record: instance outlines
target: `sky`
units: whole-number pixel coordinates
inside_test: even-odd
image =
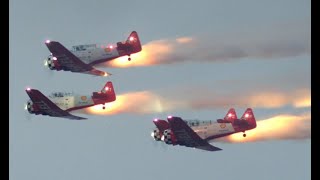
[[[230,0],[172,1],[137,0],[133,1],[108,1],[96,0],[92,1],[76,0],[64,1],[32,0],[28,1],[12,0],[9,4],[9,176],[10,180],[63,180],[76,179],[80,180],[117,179],[182,179],[186,180],[199,179],[234,179],[289,180],[311,179],[311,29],[311,1],[290,0],[264,1],[245,0],[241,1]],[[165,119],[169,114],[188,119],[214,120],[224,117],[230,107],[234,107],[240,117],[247,107],[252,108],[257,121],[257,128],[247,132],[247,137],[243,139],[241,133],[231,137],[218,139],[209,143],[224,150],[215,152],[210,152],[179,146],[169,146],[152,140],[150,133],[155,127],[152,121],[155,117]],[[95,68],[113,73],[110,77],[94,77],[90,75],[66,72],[51,72],[43,66],[43,61],[50,54],[44,43],[46,39],[58,41],[68,48],[74,45],[97,43],[107,44],[125,40],[133,29],[138,32],[143,48],[142,52],[132,56],[132,60],[128,62],[121,58],[100,65]],[[25,92],[25,87],[32,87],[47,95],[56,91],[62,91],[89,94],[100,90],[107,81],[112,81],[117,95],[117,101],[108,105],[104,112],[98,111],[95,107],[71,113],[89,119],[85,121],[73,121],[61,118],[31,115],[24,110],[24,106],[29,98]]]

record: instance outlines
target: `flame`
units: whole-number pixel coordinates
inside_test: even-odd
[[[178,38],[175,40],[179,43],[189,43],[194,40],[190,37],[180,37],[182,38]]]
[[[168,58],[173,54],[175,47],[178,43],[184,44],[192,42],[192,38],[188,37],[183,37],[177,39],[173,41],[167,40],[161,40],[153,41],[144,45],[143,46],[141,51],[137,53],[133,54],[131,54],[131,61],[128,61],[128,57],[127,56],[123,56],[116,59],[102,64],[103,66],[112,67],[118,67],[123,68],[137,66],[149,66],[159,64],[163,64],[163,61]]]
[[[286,36],[283,36],[284,29],[282,28],[273,30],[274,36],[265,36],[271,33],[270,31],[266,32],[261,31],[261,32],[239,34],[237,33],[228,34],[196,35],[189,37],[182,37],[156,40],[148,42],[147,44],[143,45],[141,52],[132,55],[132,61],[128,62],[127,57],[123,57],[101,64],[106,67],[118,67],[123,68],[135,66],[149,66],[161,64],[171,64],[197,61],[197,63],[201,63],[216,62],[230,60],[239,60],[244,58],[265,59],[272,59],[276,57],[291,57],[305,54],[310,55],[310,36],[306,35],[310,32],[296,31],[296,28],[291,28],[285,27]]]
[[[293,102],[293,106],[297,108],[311,107],[311,91],[307,89],[300,89],[302,90],[297,90],[296,93],[296,97]]]
[[[133,54],[130,55],[132,60],[130,61],[128,61],[128,56],[123,56],[115,59],[115,60],[108,62],[106,62],[107,66],[116,67],[120,67],[122,68],[136,66],[147,66],[151,64],[151,62],[146,60],[148,56],[148,54],[144,48],[141,52]]]
[[[161,102],[161,99],[156,95],[147,91],[141,91],[143,92],[127,93],[128,94],[117,95],[117,97],[115,101],[114,102],[106,103],[105,108],[106,109],[102,109],[103,105],[97,105],[87,108],[78,111],[78,112],[87,114],[108,115],[123,113],[139,113],[137,114],[146,113],[162,112],[167,109],[165,107]]]
[[[306,139],[311,137],[311,113],[309,112],[304,114],[298,115],[290,115],[288,114],[280,115],[259,121],[257,121],[257,127],[254,129],[246,131],[247,136],[244,138],[241,133],[237,133],[220,139],[217,141],[228,142],[249,142],[269,140],[292,139]]]
[[[306,108],[311,106],[310,90],[300,90],[294,93],[290,92],[285,93],[283,92],[270,92],[258,93],[254,92],[251,94],[238,94],[238,96],[225,96],[213,94],[208,94],[204,92],[200,92],[196,98],[188,96],[189,97],[179,96],[180,92],[176,92],[171,89],[170,93],[162,91],[164,94],[159,94],[149,91],[131,92],[124,94],[118,94],[115,102],[106,103],[106,108],[102,109],[103,105],[97,105],[80,111],[80,112],[90,114],[105,114],[134,113],[155,113],[176,110],[181,110],[183,109],[187,110],[215,108],[224,108],[232,106],[237,107],[250,107],[254,108],[258,107],[263,108],[279,108],[287,105],[291,105],[295,108]],[[175,97],[170,97],[170,95],[175,94]],[[202,87],[197,89],[203,89]]]

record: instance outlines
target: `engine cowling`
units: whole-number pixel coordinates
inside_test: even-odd
[[[45,61],[45,65],[51,70],[60,70],[59,66],[60,67],[56,57],[54,57],[50,55]]]
[[[27,103],[26,108],[28,111],[28,112],[32,114],[35,113],[35,109],[34,108],[33,103],[30,99]]]
[[[161,140],[165,142],[166,144],[170,144],[175,145],[176,143],[176,139],[172,131],[170,130],[172,129],[168,129],[164,130],[162,137],[161,135]]]
[[[153,137],[155,141],[160,141],[161,139],[161,134],[159,130],[157,129],[156,129],[151,132],[151,136]]]

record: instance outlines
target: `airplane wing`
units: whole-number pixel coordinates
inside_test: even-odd
[[[98,70],[87,64],[82,61],[67,49],[60,43],[55,41],[51,41],[45,43],[52,55],[57,58],[57,60],[62,69],[62,70],[67,71],[82,73],[90,74],[98,76],[104,76],[111,75],[111,73],[109,73],[102,71]]]
[[[31,90],[26,90],[27,93],[30,98],[35,105],[39,108],[40,112],[40,114],[56,117],[66,118],[76,120],[88,119],[86,118],[80,117],[72,115],[69,113],[63,110],[56,105],[45,96],[39,91],[35,89],[29,89]]]
[[[189,147],[193,147],[204,150],[211,151],[216,151],[221,150],[220,148],[213,146],[206,141],[204,140],[191,129],[180,117],[172,117],[167,119],[173,132],[177,140],[177,142],[179,145],[183,145]]]
[[[164,130],[169,129],[169,125],[167,121],[159,119],[154,119],[153,121],[156,126],[159,130],[161,132],[166,131]]]

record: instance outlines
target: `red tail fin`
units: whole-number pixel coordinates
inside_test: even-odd
[[[101,91],[102,94],[108,95],[108,101],[115,101],[116,97],[112,82],[110,81],[108,81],[105,85]]]
[[[112,102],[116,100],[116,97],[114,89],[111,81],[108,81],[100,92],[93,92],[92,99],[93,100],[95,104],[104,104],[110,102]]]
[[[237,118],[237,116],[234,108],[230,108],[226,115],[225,114],[224,120],[227,121],[231,122],[232,124]]]
[[[250,129],[252,129],[256,127],[256,122],[253,112],[251,108],[247,108],[247,109],[244,113],[241,118],[241,120],[243,120],[247,121],[250,127]]]
[[[140,40],[138,35],[136,31],[132,31],[128,38],[127,39],[126,43],[130,44],[130,46],[131,44],[133,48],[131,53],[141,52],[140,51],[142,50]]]

